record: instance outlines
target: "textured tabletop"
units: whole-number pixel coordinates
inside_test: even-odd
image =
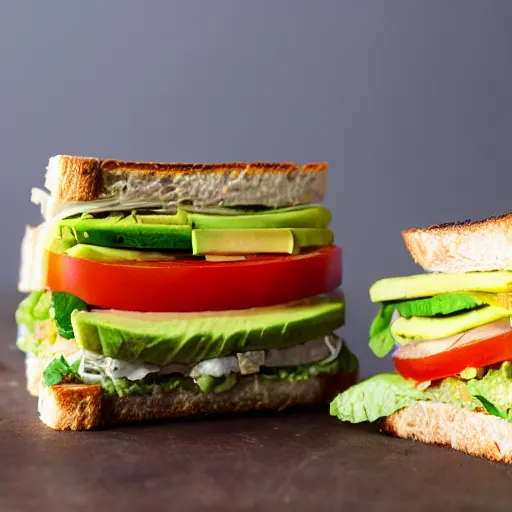
[[[251,417],[226,418],[204,421],[182,421],[83,433],[53,432],[37,419],[36,401],[24,391],[23,358],[14,348],[15,326],[2,314],[0,360],[0,511],[29,511],[178,510],[324,510],[337,510],[404,510],[510,510],[512,499],[512,467],[473,458],[448,450],[382,436],[375,427],[343,425],[322,410]]]

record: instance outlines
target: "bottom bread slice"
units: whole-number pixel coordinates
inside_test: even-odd
[[[47,425],[57,430],[85,430],[117,424],[164,419],[190,417],[213,414],[272,410],[279,411],[290,407],[328,404],[334,396],[355,383],[357,379],[357,373],[331,375],[320,375],[303,381],[293,382],[266,380],[256,376],[242,378],[237,385],[228,391],[217,394],[213,393],[206,394],[184,390],[125,397],[109,396],[103,392],[100,385],[66,384],[40,388],[38,409],[42,421]]]
[[[503,419],[480,412],[474,412],[463,408],[445,404],[428,402],[418,402],[387,417],[383,422],[382,430],[386,433],[402,438],[418,440],[423,442],[447,446],[471,455],[483,457],[502,462],[512,463],[512,424]]]

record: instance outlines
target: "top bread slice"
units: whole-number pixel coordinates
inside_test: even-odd
[[[324,198],[326,187],[327,163],[312,163],[301,166],[291,163],[229,163],[207,164],[134,162],[125,162],[111,159],[103,160],[95,158],[58,155],[50,159],[47,170],[46,187],[52,194],[52,200],[59,203],[89,202],[104,199],[118,199],[121,204],[150,203],[161,206],[171,206],[179,203],[205,207],[261,205],[274,208],[321,202]]]
[[[512,424],[505,420],[482,412],[473,411],[457,406],[439,403],[427,402],[418,402],[386,417],[382,425],[382,430],[387,433],[401,438],[417,440],[423,442],[447,446],[474,456],[485,457],[494,461],[512,463]]]
[[[427,271],[449,273],[462,273],[474,271],[512,270],[512,212],[507,214],[474,222],[469,221],[436,225],[426,228],[405,230],[402,233],[406,246],[414,261]]]

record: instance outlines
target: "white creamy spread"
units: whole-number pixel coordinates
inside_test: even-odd
[[[89,383],[99,382],[105,376],[115,379],[124,378],[134,381],[142,379],[149,374],[156,373],[163,375],[174,373],[178,373],[194,378],[204,375],[220,377],[234,373],[249,374],[258,373],[261,366],[268,367],[290,367],[314,363],[327,364],[337,358],[342,348],[342,340],[333,333],[322,338],[309,341],[303,344],[285,349],[274,349],[266,351],[254,351],[236,354],[236,355],[205,360],[193,365],[175,364],[164,367],[152,364],[134,364],[85,351],[81,356],[81,362],[78,372],[84,382]]]

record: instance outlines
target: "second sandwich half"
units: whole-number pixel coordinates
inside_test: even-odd
[[[45,192],[36,190],[32,198],[41,203],[46,220],[39,228],[27,228],[23,249],[20,290],[29,294],[17,309],[18,345],[26,354],[28,391],[39,396],[39,411],[43,422],[56,429],[86,429],[116,423],[213,413],[286,408],[290,406],[324,403],[355,380],[358,363],[337,333],[344,322],[344,297],[339,289],[342,279],[342,254],[329,228],[331,214],[325,207],[314,205],[323,199],[327,169],[324,164],[236,164],[200,165],[133,163],[61,156],[50,159]]]

